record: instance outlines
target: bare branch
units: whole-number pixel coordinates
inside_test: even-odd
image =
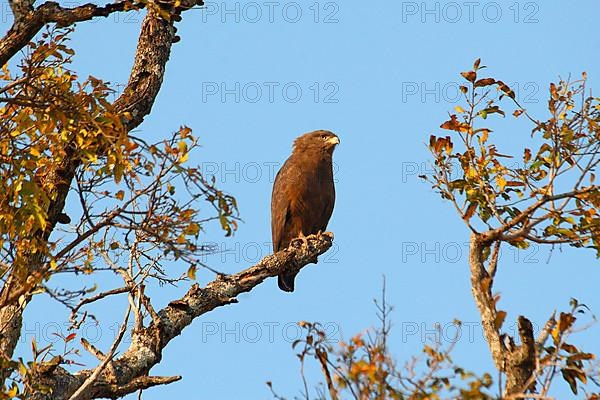
[[[545,343],[551,332],[554,328],[556,324],[556,319],[555,317],[556,311],[554,311],[551,316],[548,320],[538,336],[538,339],[536,340],[536,344],[539,348],[545,345]]]
[[[63,8],[58,3],[50,1],[44,3],[34,10],[32,8],[33,1],[27,0],[11,0],[10,4],[15,18],[15,22],[4,38],[0,42],[0,65],[4,65],[7,62],[31,40],[47,23],[55,23],[59,26],[67,27],[77,22],[89,20],[95,17],[106,17],[115,12],[120,12],[125,11],[126,4],[132,5],[130,2],[124,1],[106,4],[105,6],[98,6],[90,3],[74,8]]]
[[[127,327],[127,324],[131,310],[129,306],[125,314],[124,320],[119,330],[118,334],[111,347],[108,353],[103,360],[93,372],[69,399],[70,400],[78,400],[82,399],[85,391],[100,375],[109,362],[111,362],[115,354],[116,350],[121,342]]]
[[[161,385],[165,385],[181,380],[181,376],[164,377],[156,376],[143,376],[132,380],[132,381],[120,386],[111,385],[106,388],[110,392],[115,394],[115,397],[121,397],[127,394],[133,393],[139,390],[143,390],[152,387]]]
[[[127,287],[120,287],[103,292],[91,297],[84,299],[75,306],[73,308],[71,314],[70,320],[74,322],[78,312],[83,306],[100,300],[113,295],[125,293],[129,292],[131,289]]]

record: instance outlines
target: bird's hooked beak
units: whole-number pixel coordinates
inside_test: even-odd
[[[334,146],[340,144],[340,141],[338,137],[336,136],[330,138],[325,142],[328,144]]]

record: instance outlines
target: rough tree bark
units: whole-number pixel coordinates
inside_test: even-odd
[[[500,246],[500,242],[495,242],[488,268],[484,266],[483,250],[491,245],[485,242],[479,234],[473,234],[470,241],[470,256],[469,260],[471,273],[471,283],[473,295],[481,316],[483,331],[497,369],[505,373],[507,377],[505,392],[506,396],[522,393],[529,388],[527,383],[532,375],[536,366],[535,341],[531,322],[523,316],[519,316],[517,322],[521,345],[515,345],[514,339],[500,333],[500,326],[504,317],[500,316],[496,308],[496,301],[492,293],[495,272],[497,265]]]
[[[490,349],[493,360],[497,369],[506,375],[504,394],[509,400],[513,396],[519,396],[534,389],[535,381],[536,362],[539,358],[535,351],[545,344],[549,332],[554,326],[554,317],[551,317],[536,341],[531,321],[523,316],[518,316],[517,323],[520,345],[516,344],[515,338],[500,332],[506,314],[500,314],[496,307],[496,299],[493,294],[494,281],[498,265],[498,258],[501,244],[525,239],[544,243],[544,240],[531,236],[532,229],[548,216],[536,217],[536,212],[549,203],[561,200],[567,201],[598,190],[597,185],[555,195],[545,195],[500,227],[479,233],[474,231],[471,236],[469,258],[472,292],[481,317],[484,335]],[[483,253],[489,251],[489,260],[485,266],[486,257]]]

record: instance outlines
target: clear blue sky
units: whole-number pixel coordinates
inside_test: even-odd
[[[542,115],[548,82],[587,70],[592,88],[600,81],[600,38],[597,33],[598,1],[580,0],[573,6],[562,1],[514,2],[363,2],[348,0],[333,2],[212,2],[206,11],[190,10],[178,26],[182,41],[174,45],[163,86],[152,112],[138,131],[156,140],[184,124],[193,128],[203,146],[193,157],[228,191],[237,197],[244,222],[233,238],[225,238],[215,229],[209,229],[205,239],[231,251],[206,258],[213,267],[229,272],[241,270],[269,253],[271,173],[289,154],[292,140],[303,132],[325,128],[337,133],[342,141],[335,154],[337,202],[329,227],[335,234],[335,247],[316,264],[301,271],[294,294],[284,294],[272,279],[240,299],[240,303],[204,315],[167,347],[161,365],[152,370],[152,374],[183,375],[183,381],[144,393],[145,400],[171,398],[270,399],[265,381],[270,380],[280,394],[295,396],[302,386],[291,342],[298,334],[293,324],[301,320],[326,322],[336,338],[348,337],[377,323],[372,298],[379,297],[383,274],[388,278],[388,301],[394,305],[392,348],[401,363],[421,351],[423,336],[430,336],[435,323],[448,324],[456,318],[473,327],[463,331],[455,352],[456,362],[478,371],[492,371],[491,360],[478,324],[479,318],[471,296],[466,254],[467,230],[452,209],[415,176],[425,171],[429,156],[424,144],[455,105],[458,76],[480,56],[492,75],[514,85],[521,100],[532,112]],[[508,310],[507,326],[513,325],[518,313],[524,313],[540,326],[555,308],[565,309],[573,296],[600,313],[600,268],[591,251],[555,250],[548,264],[549,249],[536,247],[523,251],[503,250],[496,287],[502,293],[501,308]],[[119,84],[125,84],[133,56],[141,15],[121,16],[79,25],[72,42],[77,52],[75,67],[83,78],[89,74]],[[28,354],[32,335],[43,343],[68,313],[41,297],[29,313],[19,351]],[[98,344],[108,345],[115,332],[106,326],[121,319],[122,311],[116,305],[99,311],[104,317],[102,331],[90,326],[87,335],[98,336]],[[513,150],[530,138],[527,125],[512,124],[497,133],[499,143]],[[576,337],[576,342],[589,351],[600,353],[598,324]],[[180,288],[155,290],[157,307],[187,290],[186,283]],[[7,3],[3,2],[2,27],[8,28]],[[557,383],[557,393],[566,396],[566,384]],[[201,283],[211,276],[201,271]]]

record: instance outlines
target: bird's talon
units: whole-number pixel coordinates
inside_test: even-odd
[[[309,242],[307,237],[302,233],[300,233],[300,235],[293,241],[294,247],[302,247],[302,245],[306,246],[307,247],[309,246]],[[297,246],[297,244],[300,244],[300,246]]]
[[[324,236],[330,239],[331,240],[333,240],[334,236],[335,235],[331,232],[327,231],[320,233],[320,236]]]

